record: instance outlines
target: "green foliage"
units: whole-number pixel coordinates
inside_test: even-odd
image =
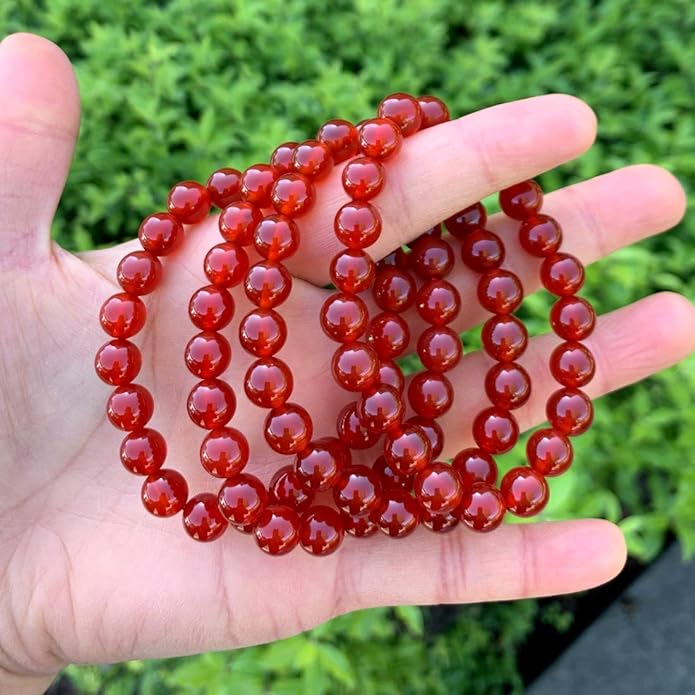
[[[170,183],[181,178],[203,178],[215,167],[229,163],[239,167],[266,159],[273,143],[306,137],[327,117],[364,118],[384,93],[397,90],[442,94],[456,114],[539,93],[562,91],[584,98],[597,112],[600,124],[598,143],[585,156],[541,177],[550,189],[634,162],[655,162],[669,167],[691,191],[695,182],[695,119],[691,118],[695,77],[695,4],[687,0],[529,0],[407,0],[235,0],[124,2],[117,0],[7,0],[0,4],[0,31],[34,30],[60,43],[74,62],[80,82],[84,114],[78,151],[54,229],[56,238],[69,249],[81,250],[133,237],[137,219],[160,206]],[[209,654],[194,658],[69,670],[87,693],[392,693],[497,693],[520,688],[514,650],[530,629],[537,608],[529,602],[461,609],[453,626],[441,631],[424,630],[420,609],[377,610],[346,616],[285,642],[224,654]],[[695,552],[695,404],[695,363],[692,359],[646,382],[602,399],[593,431],[576,441],[579,464],[564,478],[552,481],[552,500],[545,517],[602,516],[622,523],[632,554],[647,561],[658,552],[668,531],[676,533],[687,555]],[[659,289],[675,290],[695,299],[695,218],[690,217],[673,233],[622,251],[590,270],[587,291],[602,311],[610,310]],[[527,301],[523,313],[535,331],[546,330],[547,300],[539,296]],[[544,617],[560,628],[567,626],[567,616],[560,613]],[[520,448],[509,456],[509,466],[521,459]],[[473,334],[465,336],[468,346],[479,339]]]

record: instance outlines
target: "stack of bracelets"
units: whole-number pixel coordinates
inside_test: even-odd
[[[129,472],[145,477],[141,495],[146,510],[164,518],[182,512],[184,529],[197,541],[217,540],[229,525],[253,536],[261,550],[273,555],[285,554],[298,545],[313,555],[328,555],[340,546],[344,533],[363,538],[380,531],[396,539],[409,535],[421,523],[434,532],[448,531],[460,523],[478,532],[498,528],[506,512],[525,517],[539,513],[548,501],[547,477],[564,473],[573,461],[570,438],[589,428],[593,415],[591,400],[581,389],[595,374],[592,353],[581,343],[594,329],[595,315],[591,305],[575,295],[584,282],[584,267],[575,257],[559,251],[563,233],[555,219],[540,212],[544,195],[534,180],[517,184],[499,193],[502,212],[519,223],[519,241],[525,251],[541,260],[540,277],[545,288],[558,297],[550,313],[551,328],[564,341],[550,354],[549,369],[561,387],[550,396],[545,410],[550,427],[536,431],[527,442],[528,465],[512,468],[495,488],[498,472],[494,456],[511,450],[520,432],[512,411],[526,403],[532,390],[528,373],[517,361],[527,347],[527,329],[513,314],[523,299],[522,284],[516,274],[502,268],[506,250],[500,237],[486,229],[486,209],[478,202],[443,222],[430,229],[408,246],[375,263],[366,250],[381,236],[381,220],[374,201],[385,184],[386,164],[410,135],[448,120],[448,108],[435,96],[416,98],[401,93],[388,96],[379,104],[378,117],[355,125],[341,119],[326,122],[312,141],[283,143],[273,153],[269,164],[256,164],[241,172],[226,167],[213,173],[205,186],[188,180],[170,190],[166,211],[147,216],[138,230],[143,249],[124,256],[116,274],[123,291],[105,300],[99,322],[112,339],[99,349],[94,366],[101,379],[115,388],[108,400],[107,415],[114,426],[127,432],[120,449],[120,460]],[[141,297],[155,290],[163,272],[160,259],[178,248],[186,226],[203,221],[213,205],[221,209],[219,228],[223,242],[210,249],[203,262],[208,283],[192,295],[187,312],[198,333],[189,340],[184,357],[187,368],[200,379],[188,395],[187,410],[194,423],[207,431],[199,453],[203,468],[223,481],[218,492],[189,496],[187,482],[179,472],[163,467],[167,447],[162,434],[146,426],[153,413],[153,398],[146,388],[133,382],[141,367],[141,354],[130,339],[144,327],[147,312]],[[283,263],[297,251],[300,240],[296,220],[316,202],[315,184],[343,161],[342,186],[350,200],[335,213],[334,232],[343,248],[329,264],[334,291],[322,306],[319,319],[324,332],[338,344],[331,363],[334,380],[356,398],[337,415],[336,436],[315,437],[309,412],[288,400],[294,386],[291,370],[277,355],[287,338],[287,326],[278,309],[290,294],[293,279]],[[459,334],[449,327],[461,308],[460,292],[446,279],[455,262],[454,243],[465,265],[478,275],[478,301],[491,315],[482,328],[482,347],[495,362],[484,379],[490,405],[474,418],[472,435],[477,447],[464,449],[450,463],[439,461],[445,437],[437,419],[452,407],[454,392],[446,373],[458,364],[463,353]],[[293,463],[278,469],[267,489],[260,479],[244,471],[250,455],[248,440],[239,430],[227,426],[236,408],[236,394],[221,377],[232,361],[230,343],[223,333],[235,313],[230,288],[241,285],[255,308],[238,322],[239,343],[255,360],[246,373],[243,391],[253,404],[267,410],[263,431],[268,445],[279,454],[293,457]],[[427,326],[417,339],[417,353],[426,370],[406,381],[396,359],[408,349],[411,335],[403,313],[413,309]],[[374,447],[383,440],[372,466],[351,464],[351,452]],[[362,293],[370,292],[381,313],[370,318]],[[334,506],[313,503],[317,493],[331,490]],[[251,266],[245,247],[252,245],[262,260]],[[416,415],[405,419],[408,406]]]

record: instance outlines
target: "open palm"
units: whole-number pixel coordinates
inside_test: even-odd
[[[115,290],[115,264],[134,244],[75,257],[50,243],[49,229],[67,171],[79,123],[77,90],[67,58],[51,43],[29,35],[14,35],[0,45],[0,92],[4,100],[0,123],[0,305],[2,345],[0,356],[0,692],[37,692],[64,663],[153,657],[240,646],[290,635],[346,611],[374,605],[481,601],[575,591],[610,579],[624,564],[624,543],[616,527],[599,520],[505,526],[487,538],[462,529],[440,536],[421,530],[398,543],[380,537],[346,543],[337,554],[319,560],[299,551],[277,559],[264,556],[249,538],[230,530],[216,544],[196,544],[181,530],[181,518],[159,519],[146,514],[138,498],[141,483],[117,463],[120,436],[103,417],[107,390],[91,369],[94,352],[105,339],[97,320],[99,305]],[[488,194],[565,162],[589,148],[596,131],[591,109],[571,96],[551,95],[498,106],[421,132],[389,164],[389,184],[378,200],[385,228],[374,254],[381,257],[435,223]],[[148,301],[150,320],[138,338],[145,360],[138,380],[154,393],[157,405],[152,425],[167,436],[170,466],[185,473],[193,493],[218,487],[196,464],[201,433],[188,419],[184,402],[193,380],[182,366],[183,348],[195,330],[184,318],[190,292],[206,282],[201,268],[204,251],[218,241],[215,219],[189,229],[184,247],[166,259],[165,280]],[[566,249],[587,263],[676,223],[684,211],[684,196],[673,176],[654,166],[634,166],[547,195],[545,209],[563,223]],[[334,345],[319,332],[317,312],[326,295],[327,261],[338,249],[332,234],[332,216],[343,196],[336,174],[320,185],[320,204],[301,220],[302,246],[290,266],[295,277],[293,293],[282,309],[290,335],[281,355],[296,375],[292,399],[310,410],[317,435],[331,434],[346,394],[333,385],[329,367]],[[589,390],[593,397],[638,380],[683,358],[695,345],[695,310],[682,296],[661,293],[602,317],[588,344],[598,359],[597,377]],[[450,376],[460,396],[441,422],[448,436],[444,457],[469,444],[471,419],[484,403],[480,386],[487,357],[470,353]],[[553,337],[534,338],[523,361],[534,382],[533,400],[517,413],[525,428],[543,421],[543,404],[553,385],[545,361]],[[248,470],[265,480],[284,461],[262,442],[263,412],[241,399],[233,424],[247,433],[253,454]],[[459,266],[453,279],[463,298],[459,330],[480,322],[473,275]],[[510,244],[507,265],[521,276],[527,293],[536,288],[537,264]],[[249,363],[229,328],[235,358],[227,379],[238,385]],[[511,241],[515,226],[495,217],[489,226]],[[243,295],[236,293],[237,317],[247,309]]]

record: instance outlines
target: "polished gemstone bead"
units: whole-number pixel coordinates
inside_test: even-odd
[[[484,227],[487,221],[487,215],[484,206],[478,202],[456,213],[443,222],[448,232],[453,236],[459,239],[463,239],[467,233]]]
[[[158,256],[163,256],[167,255],[179,247],[184,237],[184,230],[182,224],[174,217],[168,213],[155,213],[145,218],[139,227],[138,236],[141,244],[145,250]]]
[[[514,273],[504,270],[495,270],[487,273],[480,278],[477,289],[478,300],[483,308],[495,314],[509,314],[516,310],[523,300],[523,290],[520,279]]]
[[[213,332],[202,332],[193,337],[186,346],[184,357],[186,365],[190,372],[201,379],[211,379],[220,375],[226,370],[231,361],[231,348],[228,341],[219,333]]]
[[[526,466],[513,468],[502,478],[500,489],[506,508],[510,513],[523,517],[528,517],[538,514],[547,504],[549,497],[549,489],[544,477],[534,470]]]
[[[591,400],[583,391],[573,388],[563,388],[554,392],[547,401],[546,410],[546,415],[552,427],[565,435],[574,436],[581,434],[589,428],[593,420],[593,408]]]
[[[117,338],[129,338],[136,334],[143,328],[146,318],[146,309],[144,304],[138,297],[125,293],[120,293],[114,295],[105,301],[100,310],[100,322],[104,331],[111,336]]]
[[[331,280],[336,287],[343,292],[354,294],[365,291],[372,285],[375,275],[376,267],[370,256],[362,250],[354,249],[346,249],[335,256],[331,262],[329,269]]]
[[[405,387],[405,378],[401,369],[394,361],[388,360],[380,359],[380,363],[378,383],[385,384],[393,387],[400,393],[402,393]]]
[[[266,309],[277,306],[286,300],[291,290],[292,284],[292,279],[289,273],[282,264],[269,261],[261,261],[250,268],[244,280],[244,287],[247,297],[259,307]]]
[[[225,481],[220,488],[218,495],[219,507],[227,519],[236,526],[246,526],[255,524],[268,503],[269,495],[263,483],[255,476],[242,473]]]
[[[455,258],[453,251],[449,243],[435,236],[427,235],[418,239],[411,247],[410,266],[421,278],[441,278],[447,275],[453,267]]]
[[[476,483],[457,510],[461,522],[477,532],[488,532],[493,530],[501,524],[506,511],[503,495],[496,489],[484,483]]]
[[[450,381],[442,374],[431,371],[419,372],[412,379],[408,388],[408,400],[413,410],[422,417],[431,418],[438,418],[449,410],[453,402],[454,392]]]
[[[502,211],[509,217],[516,220],[525,220],[535,216],[540,211],[543,201],[543,192],[540,186],[534,180],[528,180],[513,185],[499,192],[499,200]]]
[[[368,449],[376,443],[379,437],[378,433],[372,432],[362,425],[356,409],[357,404],[353,402],[345,406],[340,412],[337,418],[336,428],[338,436],[343,443],[352,450]]]
[[[518,439],[519,433],[519,428],[516,420],[511,413],[499,408],[492,407],[482,411],[475,419],[473,425],[473,434],[477,445],[489,454],[499,454],[504,453],[512,449]]]
[[[313,427],[310,416],[305,409],[296,404],[286,403],[281,406],[270,410],[265,420],[264,433],[266,441],[273,450],[284,455],[296,454],[304,450],[311,439]]]
[[[485,389],[488,397],[494,406],[507,410],[519,408],[527,402],[531,394],[531,383],[529,375],[523,367],[516,363],[498,363],[490,368],[485,379]]]
[[[587,301],[579,297],[568,296],[560,298],[553,306],[550,313],[550,323],[555,333],[561,338],[568,341],[578,341],[587,338],[594,330],[596,318],[594,310]]]
[[[114,339],[101,346],[95,357],[95,370],[100,378],[109,385],[118,386],[130,383],[135,379],[141,368],[142,361],[140,352],[136,346],[128,340]]]
[[[556,220],[546,215],[538,215],[524,221],[520,226],[519,233],[519,238],[521,246],[531,255],[543,258],[544,257],[553,256],[559,247],[562,241],[562,232],[560,227]]]
[[[170,190],[167,201],[167,207],[170,214],[183,224],[194,224],[200,222],[208,215],[211,205],[211,201],[206,187],[194,181],[184,181],[177,184]]]
[[[492,456],[483,450],[478,448],[467,448],[459,452],[454,458],[452,462],[452,466],[459,476],[463,486],[464,490],[470,490],[475,483],[484,483],[491,486],[495,484],[497,479],[498,471],[497,465]]]
[[[213,172],[208,179],[206,186],[211,203],[218,208],[221,209],[241,199],[241,171],[231,168],[222,168]]]
[[[431,513],[441,513],[452,512],[460,503],[463,497],[463,487],[457,471],[447,464],[440,462],[433,462],[420,471],[415,477],[414,484],[414,491],[422,509]]]
[[[402,426],[391,432],[387,433],[384,443],[384,451],[383,456],[385,464],[396,474],[402,476],[409,476],[425,468],[432,459],[432,449],[428,435],[422,428],[414,424],[405,422]]]
[[[420,129],[422,122],[422,111],[419,103],[417,99],[405,93],[395,93],[385,97],[379,104],[377,112],[380,118],[388,118],[397,124],[404,136],[410,136]]]
[[[403,137],[399,128],[392,120],[384,118],[376,118],[364,122],[359,129],[359,144],[363,153],[369,157],[384,160],[398,152],[402,144]]]
[[[254,535],[257,543],[261,550],[271,555],[283,555],[295,548],[299,541],[299,530],[300,522],[297,513],[289,507],[282,505],[269,505],[262,512],[254,528]]]
[[[333,489],[333,498],[337,507],[352,516],[369,515],[378,509],[380,503],[381,487],[378,475],[371,468],[361,465],[355,465],[343,469],[338,478]]]
[[[263,216],[259,208],[251,203],[243,201],[238,201],[224,208],[218,220],[218,225],[221,235],[226,241],[235,243],[241,245],[249,245],[252,241],[254,232],[256,227],[261,220]]]
[[[195,326],[204,331],[216,331],[226,326],[231,321],[234,311],[234,302],[231,295],[226,289],[210,285],[197,290],[191,297],[188,308],[189,318]]]
[[[200,458],[203,468],[213,476],[221,478],[231,478],[239,474],[247,464],[250,452],[249,445],[244,435],[237,429],[225,427],[211,431],[203,440],[200,450]]]
[[[240,190],[242,199],[259,207],[268,207],[271,202],[270,196],[276,173],[270,165],[259,163],[248,167],[242,174]]]
[[[293,379],[289,368],[283,361],[272,357],[258,359],[248,368],[244,381],[244,389],[247,397],[254,404],[263,408],[276,408],[284,404],[291,394],[293,387]]]
[[[236,410],[236,398],[230,386],[219,379],[207,379],[199,382],[191,389],[187,401],[187,408],[189,416],[194,423],[202,428],[210,430],[220,428],[230,420]]]
[[[417,352],[425,368],[431,371],[440,372],[448,371],[458,364],[462,355],[462,345],[459,335],[446,326],[432,326],[424,331],[419,337],[417,345]]]
[[[528,335],[526,328],[517,318],[511,315],[498,315],[490,318],[483,326],[481,334],[483,348],[487,354],[496,360],[502,362],[512,361],[521,356],[527,347]]]
[[[378,475],[382,490],[391,489],[403,490],[407,492],[412,492],[414,479],[414,474],[403,474],[395,472],[387,463],[384,456],[379,456],[372,466],[372,470]]]
[[[391,386],[380,384],[364,394],[357,407],[357,412],[363,424],[370,430],[381,433],[385,432],[400,424],[405,412],[403,400],[399,392]]]
[[[116,274],[117,280],[125,292],[134,295],[143,295],[151,293],[156,287],[161,279],[162,273],[162,265],[158,258],[149,252],[145,251],[135,251],[125,256],[118,265]]]
[[[344,189],[349,196],[356,200],[366,200],[375,197],[383,188],[385,177],[383,165],[377,160],[367,157],[358,157],[347,163],[342,171],[342,182]]]
[[[388,254],[377,262],[377,271],[381,271],[387,268],[396,268],[407,271],[410,269],[410,260],[411,254],[406,252],[403,247],[399,247],[394,251]]]
[[[278,504],[287,506],[292,508],[299,512],[306,510],[313,502],[314,496],[314,492],[304,487],[303,480],[297,473],[294,466],[290,465],[286,465],[276,471],[271,480],[269,487],[270,498],[272,504]]]
[[[435,326],[443,326],[451,322],[458,315],[461,304],[461,299],[458,290],[450,283],[444,280],[431,280],[423,285],[417,293],[416,298],[417,311],[423,320]]]
[[[188,495],[188,488],[185,478],[175,470],[169,469],[161,469],[145,479],[141,489],[141,499],[146,509],[155,516],[168,517],[175,515],[184,508]]]
[[[133,474],[149,476],[157,472],[162,466],[166,458],[167,448],[164,438],[158,431],[150,428],[144,428],[129,433],[123,440],[120,447],[120,459],[124,467]]]
[[[458,526],[459,522],[459,518],[454,512],[434,513],[421,509],[420,519],[420,523],[429,530],[438,533],[444,533],[452,530]]]
[[[201,493],[190,498],[183,509],[183,522],[185,530],[193,539],[203,542],[210,542],[220,537],[228,527],[228,522],[221,510],[218,503],[217,496],[211,493]]]
[[[352,516],[343,512],[341,515],[344,531],[352,536],[359,538],[363,538],[371,536],[378,532],[379,528],[378,523],[378,512],[367,516]]]
[[[499,236],[485,229],[479,228],[469,232],[461,239],[461,257],[465,265],[473,271],[481,274],[499,268],[505,259],[505,248]]]
[[[274,150],[271,156],[270,163],[278,176],[294,171],[293,164],[293,155],[298,143],[294,141],[290,141],[281,144]]]
[[[446,105],[439,98],[429,95],[425,95],[418,98],[418,102],[420,106],[422,114],[422,120],[420,129],[425,129],[438,124],[448,121],[450,117],[449,111]]]
[[[204,260],[204,272],[212,285],[228,288],[238,285],[243,279],[249,268],[249,258],[245,250],[239,244],[226,242],[210,248]]]
[[[394,538],[402,538],[413,532],[419,523],[420,511],[417,500],[406,491],[394,489],[389,489],[384,492],[383,508],[379,517],[378,522],[381,531]]]
[[[406,421],[405,425],[416,425],[425,433],[430,443],[431,453],[431,460],[436,459],[442,453],[444,444],[444,434],[442,429],[435,419],[413,416]]]
[[[320,322],[325,334],[336,341],[344,343],[352,343],[362,335],[367,328],[369,315],[365,303],[356,295],[341,292],[333,294],[326,299],[320,311]]]
[[[334,220],[334,229],[337,239],[346,246],[353,249],[362,249],[371,246],[380,236],[382,227],[381,218],[377,209],[367,202],[359,201],[352,201],[339,208]]]
[[[407,322],[397,314],[386,312],[374,317],[370,323],[367,335],[367,341],[376,351],[380,359],[393,359],[402,354],[408,346],[410,339],[410,331]]]
[[[584,284],[585,272],[582,263],[574,256],[564,253],[558,253],[552,256],[545,258],[541,266],[540,274],[541,280],[545,288],[552,293],[559,296],[570,296],[576,294]]]
[[[271,201],[274,208],[279,214],[289,217],[296,217],[306,213],[313,205],[315,201],[315,192],[314,187],[310,180],[304,175],[293,172],[281,175],[275,182],[271,192]]]
[[[345,120],[339,119],[335,119],[327,122],[321,126],[317,134],[316,139],[328,147],[336,164],[344,161],[357,154],[359,150],[358,133],[357,128],[351,123]]]
[[[379,373],[379,360],[375,350],[365,343],[356,342],[337,348],[332,360],[332,371],[336,382],[346,390],[355,392],[360,391],[365,391],[376,384]]]
[[[414,280],[410,274],[396,268],[378,269],[373,288],[373,294],[376,304],[384,311],[402,313],[414,304],[417,290]]]
[[[589,349],[583,344],[576,342],[565,342],[555,348],[550,357],[549,364],[552,375],[562,386],[579,387],[590,382],[595,374],[595,360]]]
[[[268,215],[255,228],[253,240],[254,246],[259,255],[270,261],[281,261],[293,255],[299,247],[299,231],[295,222],[285,215]]]
[[[321,556],[329,555],[337,550],[343,541],[344,529],[341,514],[331,507],[320,505],[311,508],[303,514],[300,520],[299,535],[302,548],[312,555]]]
[[[557,476],[569,469],[573,459],[573,450],[570,440],[564,435],[550,428],[544,428],[533,433],[527,443],[526,451],[529,464],[534,470],[544,476]]]
[[[311,442],[298,454],[296,462],[296,471],[306,488],[315,491],[322,491],[327,490],[334,486],[342,470],[349,466],[351,459],[350,452],[345,443],[336,437],[322,437]]]
[[[330,148],[325,144],[317,140],[307,140],[297,145],[293,155],[293,167],[296,172],[315,180],[321,179],[329,173],[334,163]]]
[[[249,352],[259,357],[267,357],[271,356],[281,349],[287,339],[287,326],[281,315],[271,309],[255,309],[241,320],[239,328],[239,340],[243,348]]]
[[[107,415],[110,421],[115,427],[127,431],[139,430],[144,427],[151,418],[154,410],[154,401],[149,391],[143,386],[136,384],[128,384],[116,388],[112,393],[107,402]]]

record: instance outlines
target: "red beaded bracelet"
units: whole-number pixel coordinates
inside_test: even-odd
[[[551,310],[551,327],[564,341],[550,355],[550,372],[562,387],[550,396],[545,410],[551,427],[534,432],[527,444],[528,466],[512,468],[495,488],[499,470],[493,456],[511,450],[520,432],[512,411],[528,401],[531,390],[530,376],[517,361],[529,341],[525,327],[513,314],[524,296],[518,276],[502,268],[505,252],[503,241],[486,227],[486,211],[480,202],[445,220],[446,238],[438,224],[410,244],[375,263],[366,250],[381,236],[381,218],[373,202],[385,185],[387,160],[401,149],[404,138],[449,119],[447,107],[435,96],[416,98],[398,93],[383,99],[376,118],[354,125],[340,119],[324,123],[314,140],[284,143],[274,150],[269,164],[256,164],[241,172],[227,167],[211,174],[206,186],[187,180],[170,190],[166,211],[148,216],[138,230],[143,250],[128,254],[118,265],[117,278],[123,291],[109,298],[100,309],[101,326],[114,339],[99,348],[94,365],[101,379],[115,388],[107,403],[107,416],[115,426],[128,432],[120,448],[121,463],[131,472],[145,477],[141,495],[145,508],[156,516],[172,516],[183,510],[184,529],[197,541],[214,541],[230,526],[254,536],[259,547],[271,555],[285,554],[299,544],[311,554],[326,555],[338,549],[345,532],[363,538],[379,531],[396,538],[408,535],[421,523],[434,532],[449,531],[460,522],[477,531],[490,531],[500,524],[506,512],[529,517],[543,510],[549,494],[545,478],[565,472],[573,460],[570,438],[585,431],[592,422],[592,402],[580,389],[594,376],[594,358],[581,341],[592,332],[596,316],[588,302],[575,296],[585,280],[581,262],[558,250],[563,236],[556,220],[540,212],[544,195],[534,180],[521,183],[499,193],[502,212],[520,222],[519,241],[525,252],[542,259],[540,275],[544,287],[559,298]],[[142,366],[139,349],[129,340],[145,325],[146,309],[141,297],[154,291],[162,276],[161,258],[178,248],[186,225],[203,221],[213,205],[221,209],[218,225],[223,241],[209,250],[202,265],[209,284],[195,291],[189,302],[188,316],[198,332],[187,344],[184,357],[188,370],[200,379],[188,395],[187,410],[193,422],[208,432],[200,447],[200,463],[210,475],[223,480],[218,492],[189,496],[186,480],[178,471],[163,468],[167,450],[163,435],[147,426],[155,405],[148,389],[133,382]],[[337,384],[357,397],[337,414],[335,436],[314,437],[312,418],[302,406],[289,401],[294,386],[291,370],[277,355],[287,339],[287,326],[278,309],[291,293],[292,278],[283,263],[298,250],[300,240],[296,221],[316,200],[315,183],[343,161],[342,185],[350,200],[335,213],[334,232],[344,248],[330,262],[329,273],[336,290],[323,304],[319,320],[324,333],[338,344],[330,366]],[[476,448],[462,449],[450,463],[437,460],[444,447],[444,433],[436,420],[451,408],[455,390],[445,374],[462,359],[460,336],[448,326],[459,313],[461,301],[457,288],[445,279],[455,265],[454,239],[465,265],[480,276],[477,293],[481,306],[493,314],[481,329],[484,351],[495,360],[483,382],[490,404],[472,422]],[[251,454],[245,434],[228,426],[236,407],[236,393],[221,377],[231,363],[231,347],[223,332],[234,316],[234,302],[229,288],[241,285],[255,308],[239,321],[238,336],[242,348],[255,357],[242,384],[248,400],[267,411],[263,430],[266,441],[275,452],[294,457],[294,463],[280,468],[267,486],[244,470]],[[413,309],[427,326],[417,338],[416,351],[425,369],[407,382],[396,360],[411,345],[411,329],[405,314]],[[370,466],[352,463],[352,452],[373,447],[383,438],[382,452]],[[361,294],[370,291],[381,313],[371,317]],[[331,490],[334,506],[313,503],[317,493]],[[251,266],[245,247],[252,246],[263,259]],[[407,405],[416,414],[406,420]]]

